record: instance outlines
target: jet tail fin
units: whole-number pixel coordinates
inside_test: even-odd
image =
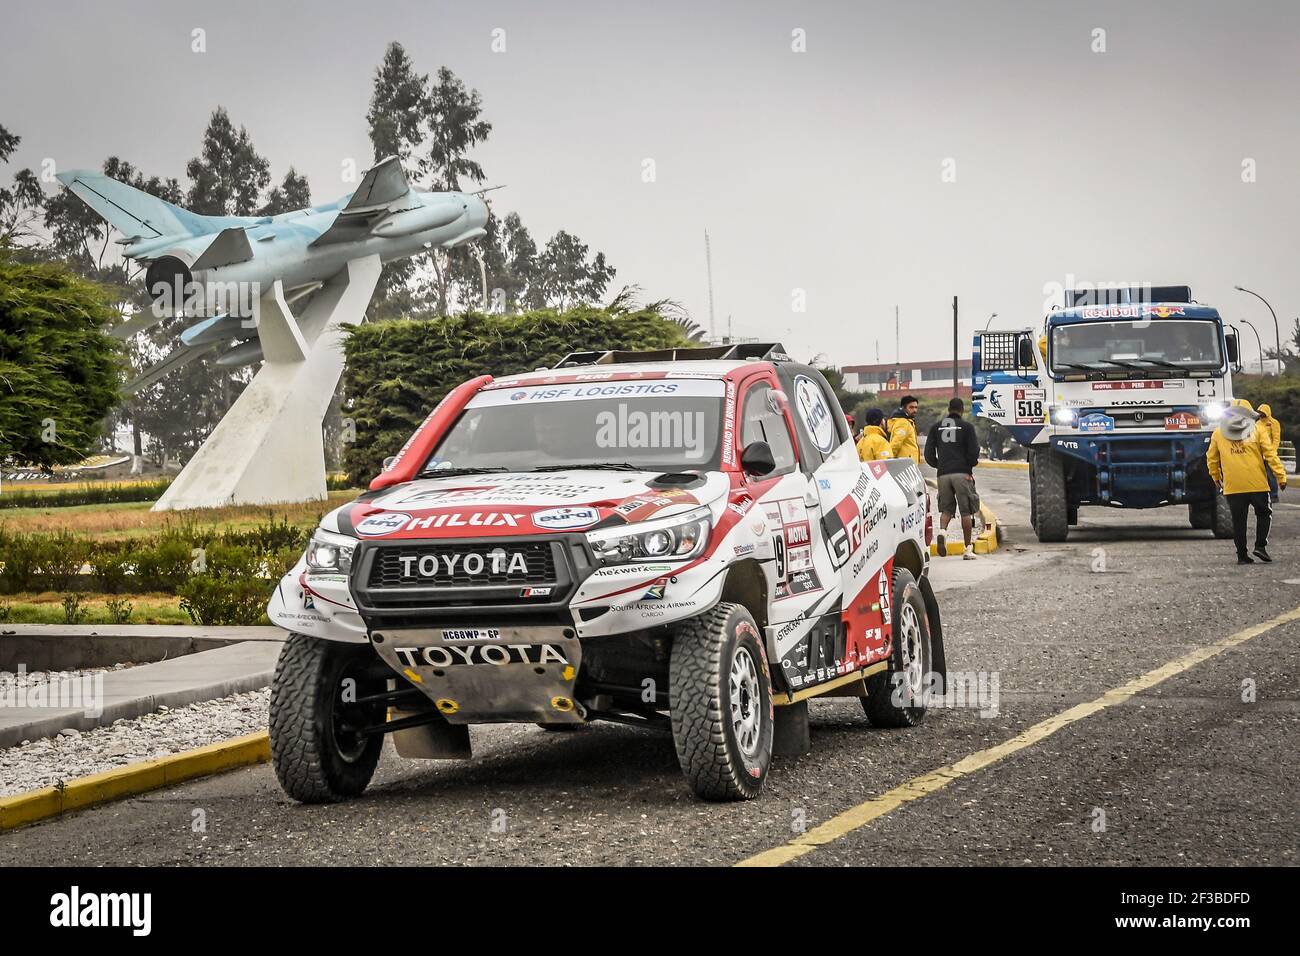
[[[214,229],[209,217],[200,216],[135,188],[90,170],[73,170],[57,173],[59,181],[126,237],[148,239],[171,235],[201,235]]]

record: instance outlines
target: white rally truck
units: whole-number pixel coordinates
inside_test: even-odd
[[[779,345],[747,345],[653,353],[575,353],[551,369],[499,379],[484,375],[451,391],[360,498],[325,515],[302,558],[277,587],[267,612],[289,635],[276,669],[269,712],[273,766],[286,793],[303,802],[333,801],[361,794],[373,775],[386,734],[404,757],[468,758],[471,725],[512,721],[561,730],[605,719],[671,733],[688,784],[704,799],[752,799],[764,785],[772,754],[807,751],[807,699],[819,695],[857,696],[875,726],[911,726],[922,720],[931,687],[945,672],[940,611],[927,575],[929,529],[926,485],[912,461],[860,462],[835,395],[818,370],[790,360]]]
[[[1212,530],[1216,537],[1231,537],[1231,514],[1209,475],[1205,457],[1212,432],[1232,396],[1232,370],[1238,359],[1237,337],[1214,308],[1193,302],[1188,286],[1104,290],[1105,301],[1095,301],[1097,290],[1066,291],[1067,307],[1049,311],[1042,327],[976,334],[973,358],[973,413],[1005,427],[1028,452],[1030,471],[1031,523],[1040,542],[1066,541],[1070,527],[1078,524],[1081,505],[1141,509],[1177,505],[1186,506],[1192,528]]]

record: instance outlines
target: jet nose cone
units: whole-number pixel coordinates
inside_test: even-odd
[[[491,214],[486,202],[479,196],[467,196],[466,201],[466,208],[465,212],[470,228],[476,228],[485,227]]]

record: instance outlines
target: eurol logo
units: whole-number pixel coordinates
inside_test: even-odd
[[[565,530],[574,530],[588,527],[596,523],[600,518],[600,511],[594,507],[560,507],[532,513],[531,519],[534,525],[539,528],[556,531]]]
[[[511,394],[509,399],[513,402],[522,400],[526,398],[528,394],[526,391],[519,391]]]
[[[355,526],[356,534],[363,536],[380,536],[392,533],[403,528],[412,518],[411,514],[396,512],[381,512],[366,517]]]

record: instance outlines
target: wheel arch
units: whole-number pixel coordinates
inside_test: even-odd
[[[894,560],[895,567],[903,567],[910,571],[913,577],[919,582],[923,577],[927,564],[926,558],[918,542],[911,538],[903,538],[895,549]]]
[[[718,601],[740,604],[750,612],[761,632],[768,626],[768,582],[761,565],[757,560],[751,558],[737,562],[726,571],[727,577]]]

